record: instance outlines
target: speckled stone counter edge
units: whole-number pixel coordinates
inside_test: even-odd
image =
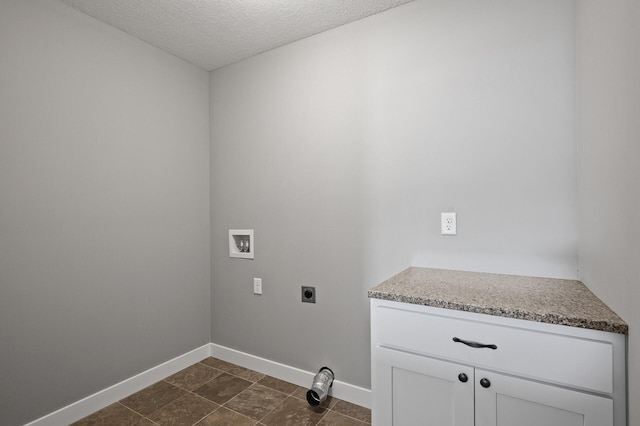
[[[459,292],[450,296],[441,294],[437,299],[423,293],[428,293],[430,283],[426,280],[406,278],[412,273],[418,270],[427,274],[431,272],[445,272],[453,274],[459,273],[469,277],[478,277],[485,281],[492,278],[500,279],[509,278],[525,279],[534,285],[538,282],[556,281],[560,282],[569,280],[552,280],[541,278],[458,271],[439,270],[427,268],[411,267],[367,291],[368,297],[373,298],[400,302],[469,312],[518,319],[597,330],[622,334],[628,334],[628,325],[616,314],[595,296],[587,297],[590,304],[598,303],[599,310],[605,313],[602,318],[588,318],[588,315],[572,315],[550,311],[542,312],[535,309],[526,309],[509,306],[508,293],[502,301],[497,301],[494,305],[469,303],[462,301]],[[415,294],[416,286],[423,287],[419,294]],[[585,286],[586,295],[592,294]],[[585,285],[576,281],[580,286]]]

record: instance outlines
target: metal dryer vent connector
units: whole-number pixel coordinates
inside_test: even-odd
[[[332,385],[334,380],[334,374],[332,370],[327,367],[322,367],[314,377],[312,386],[308,391],[306,396],[308,402],[311,406],[316,407],[323,401],[326,399],[329,389]]]

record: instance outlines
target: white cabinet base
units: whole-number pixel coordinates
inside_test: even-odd
[[[626,426],[626,375],[625,356],[626,336],[620,334],[490,316],[375,299],[371,299],[372,365],[372,426],[415,426],[419,425],[464,426]],[[452,339],[460,336],[471,342],[495,345],[496,349],[471,347]]]

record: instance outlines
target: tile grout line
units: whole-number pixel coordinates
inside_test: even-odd
[[[298,401],[305,401],[305,399],[299,396],[300,392],[304,391],[304,387],[240,366],[210,357],[217,361],[223,361],[218,365],[229,369],[227,370],[209,365],[203,362],[206,358],[184,369],[199,365],[219,374],[203,383],[198,383],[194,389],[189,389],[172,383],[166,380],[178,373],[168,376],[149,386],[162,382],[179,391],[179,395],[156,409],[147,416],[121,402],[132,395],[120,399],[117,403],[154,425],[159,424],[149,418],[155,413],[160,411],[181,398],[189,394],[205,402],[215,404],[216,408],[191,424],[191,426],[195,426],[214,413],[222,408],[242,417],[257,426],[266,425],[263,420],[272,414],[287,401],[291,398]],[[259,419],[250,417],[231,408],[227,404],[236,399],[240,394],[256,385],[281,394],[285,398],[270,409]],[[195,392],[198,389],[215,380],[224,374],[249,382],[249,386],[221,404]],[[323,422],[329,413],[333,412],[352,420],[362,425],[369,426],[369,423],[334,409],[343,401],[332,396],[336,402],[329,401],[325,407],[319,406],[323,411],[321,416],[313,426],[318,426]],[[274,386],[281,382],[294,388],[287,393],[261,382],[264,378],[276,379],[270,383]]]
[[[258,424],[280,405],[280,403],[273,408],[269,410],[266,414],[259,419],[255,419],[237,411],[225,405],[237,398],[244,390],[227,401],[221,406],[229,410]],[[278,392],[286,396],[283,402],[289,396],[272,388],[268,388]],[[252,386],[258,383],[257,382],[253,382]],[[247,388],[248,390],[251,386]],[[266,387],[268,386],[263,386]]]
[[[236,395],[222,404],[216,403],[194,392],[197,389],[201,387],[214,380],[223,374],[228,374],[234,377],[249,381],[252,383],[250,387],[257,383],[251,381],[227,371],[214,367],[207,365],[201,361],[197,363],[206,367],[220,373],[206,382],[202,384],[195,389],[187,391],[207,401],[215,403],[218,407],[210,413],[206,415],[201,419],[200,419],[191,426],[196,425],[207,417],[214,413],[222,408],[224,408],[237,414],[251,421],[255,421],[255,420],[226,406],[226,404],[237,397],[241,392]]]
[[[118,404],[125,408],[126,409],[148,421],[154,424],[155,425],[157,425],[157,423],[153,421],[146,416],[131,408],[119,401],[117,401],[116,404]]]
[[[288,394],[268,386],[260,385],[281,394],[286,397],[278,404],[271,409],[263,416],[259,419],[255,419],[237,411],[226,405],[238,397],[244,390],[231,398],[224,403],[219,405],[219,406],[215,411],[219,410],[220,408],[224,408],[245,418],[252,422],[256,422],[256,425],[261,424],[263,420],[267,417],[281,405],[285,402],[288,397],[292,397],[292,395],[297,389],[297,387]],[[221,374],[228,374],[234,377],[251,382],[251,385],[246,389],[248,389],[257,384],[263,379],[269,375],[262,375],[259,380],[253,381],[249,380],[245,377],[233,373],[233,372],[213,367],[199,361],[200,364],[217,371],[221,372]],[[219,375],[202,384],[200,387],[203,386],[219,377]],[[209,413],[206,417],[213,413]],[[249,369],[245,370],[254,371]],[[207,400],[207,398],[201,397]],[[197,423],[191,426],[195,426]],[[203,419],[198,420],[202,421]]]
[[[258,381],[252,381],[228,371],[213,367],[201,362],[196,363],[221,373],[203,383],[195,389],[191,390],[180,388],[191,394],[199,398],[217,405],[217,406],[214,410],[192,424],[194,426],[215,412],[223,408],[241,416],[252,422],[260,423],[262,419],[268,415],[272,410],[259,420],[254,419],[234,410],[226,405],[229,402],[237,397],[241,392],[236,395],[222,404],[219,404],[209,399],[194,392],[197,389],[216,379],[223,374],[227,374],[240,379],[250,382],[251,384],[248,388],[256,384],[267,375],[263,375]],[[162,380],[175,387],[178,387],[168,382],[165,380],[172,376],[169,376]],[[286,396],[282,391],[281,393]]]

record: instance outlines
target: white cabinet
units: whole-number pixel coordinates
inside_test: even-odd
[[[599,426],[626,426],[625,365],[625,336],[619,334],[477,314],[381,300],[371,298],[372,338],[372,416],[373,426]]]
[[[471,367],[395,350],[380,347],[375,353],[374,367],[377,372],[377,386],[373,388],[374,402],[372,414],[375,425],[401,425],[474,426],[474,369]],[[463,382],[459,380],[459,376],[467,379]]]
[[[538,426],[542,425],[557,426],[613,426],[613,398],[593,395],[583,392],[482,370],[476,370],[476,385],[475,389],[476,413],[476,426],[512,425],[516,426]],[[489,387],[483,387],[482,383]]]

